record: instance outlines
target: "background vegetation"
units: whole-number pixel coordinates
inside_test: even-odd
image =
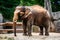
[[[60,11],[60,0],[51,0],[52,7],[52,11],[55,12]]]
[[[0,0],[0,14],[1,12],[5,20],[6,19],[11,20],[12,22],[13,13],[16,6],[21,5],[25,5],[30,6],[31,5],[38,4],[42,6],[44,6],[44,0]],[[60,10],[59,7],[60,9],[60,4],[57,5],[56,2],[58,0],[54,1],[56,0],[51,0],[52,6],[52,10],[55,11],[59,11]]]

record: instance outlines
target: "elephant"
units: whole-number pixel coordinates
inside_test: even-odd
[[[15,21],[16,23],[19,18],[21,19],[19,20],[23,20],[23,32],[24,30],[23,35],[27,36],[31,36],[32,34],[31,35],[32,25],[34,25],[39,26],[40,30],[39,35],[43,35],[43,31],[44,33],[43,28],[45,28],[45,35],[48,36],[49,36],[49,22],[51,21],[51,17],[48,11],[49,10],[47,10],[43,7],[39,5],[34,5],[32,6],[18,6],[16,7],[14,12],[13,23],[14,23],[13,26],[16,26],[16,25]],[[16,31],[17,30],[13,31],[16,32]],[[15,27],[13,28],[16,29]],[[15,34],[16,34],[16,33],[15,32]]]

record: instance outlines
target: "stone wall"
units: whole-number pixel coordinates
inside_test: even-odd
[[[60,32],[60,11],[58,12],[53,12],[52,14],[54,19],[56,19],[56,21],[54,21],[56,32]]]

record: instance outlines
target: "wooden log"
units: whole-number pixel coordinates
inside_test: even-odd
[[[4,23],[0,23],[0,26],[13,26],[13,22],[6,22]],[[16,25],[18,26],[22,26],[22,22],[17,22]]]
[[[22,26],[22,22],[16,22],[15,26],[14,23],[15,22],[7,22],[3,23],[0,23],[0,26],[12,26],[14,30],[13,29],[14,35],[15,37],[16,35],[16,26]],[[3,29],[5,30],[1,30],[7,32],[9,30],[7,29]],[[18,30],[17,29],[17,31],[18,31]]]

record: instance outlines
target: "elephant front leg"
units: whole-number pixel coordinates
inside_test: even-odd
[[[28,31],[28,36],[32,36],[31,32],[32,28],[32,23],[30,22],[27,23]]]
[[[26,36],[27,36],[27,31],[26,26],[23,26],[23,35]]]
[[[23,20],[23,35],[26,36],[27,36],[27,21],[25,20]]]

